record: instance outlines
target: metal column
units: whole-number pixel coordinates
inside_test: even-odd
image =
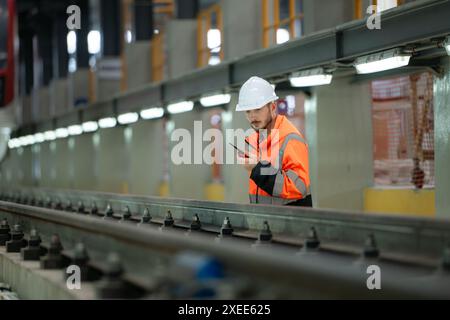
[[[142,41],[151,40],[153,36],[154,25],[153,14],[153,10],[152,1],[142,0],[135,0],[134,7],[134,21],[135,33],[136,41]]]
[[[121,29],[120,6],[120,0],[101,0],[101,23],[103,46],[103,56],[119,56],[121,51]]]
[[[76,53],[77,63],[77,69],[84,68],[89,68],[89,56],[87,38],[88,34],[90,30],[89,7],[89,0],[79,0],[77,4],[80,7],[82,16],[81,23],[81,29],[76,31],[77,37],[77,49]]]

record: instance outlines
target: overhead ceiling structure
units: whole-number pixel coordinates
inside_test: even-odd
[[[63,78],[67,77],[68,54],[67,51],[67,37],[66,20],[68,16],[66,11],[68,6],[75,4],[83,8],[88,4],[88,0],[61,0],[57,1],[45,0],[16,0],[17,5],[18,27],[20,43],[19,54],[19,63],[23,69],[20,74],[19,81],[19,86],[21,95],[27,95],[31,94],[32,88],[40,85],[47,86],[53,78]],[[37,38],[37,55],[42,60],[43,68],[35,68],[35,45],[34,38]],[[80,66],[83,60],[87,61],[87,47],[85,55],[81,49],[77,51],[77,61]],[[81,19],[85,24],[89,19]],[[78,44],[82,45],[81,36]]]
[[[400,47],[408,50],[412,53],[411,65],[422,67],[439,63],[439,59],[447,54],[444,47],[439,47],[450,33],[450,0],[430,0],[409,3],[383,13],[381,30],[368,30],[365,20],[354,21],[340,26],[297,39],[275,47],[254,52],[239,59],[200,69],[185,75],[123,94],[118,95],[107,101],[103,101],[75,111],[69,114],[41,123],[35,123],[19,129],[14,136],[21,136],[90,121],[95,121],[101,118],[152,107],[163,107],[170,103],[188,100],[198,100],[202,95],[235,90],[250,77],[256,75],[266,78],[274,82],[285,82],[293,72],[320,67],[349,70],[356,58],[382,51]]]

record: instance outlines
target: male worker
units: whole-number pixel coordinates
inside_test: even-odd
[[[312,199],[310,193],[310,184],[308,158],[308,147],[302,135],[286,117],[276,113],[276,102],[278,98],[271,84],[259,77],[251,77],[242,87],[239,94],[239,101],[235,111],[245,111],[247,119],[252,127],[256,132],[246,139],[249,146],[247,155],[240,154],[238,160],[250,173],[249,185],[249,195],[251,203],[312,207]]]

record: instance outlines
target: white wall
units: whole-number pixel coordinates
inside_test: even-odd
[[[310,149],[310,165],[312,192],[314,204],[316,207],[363,210],[363,189],[372,185],[373,175],[371,105],[370,84],[350,84],[347,79],[335,79],[331,85],[316,88],[311,98],[306,103],[305,107],[307,136]]]
[[[435,169],[436,215],[442,217],[450,217],[450,130],[450,59],[447,58],[447,63],[444,75],[440,78],[436,78],[435,83],[434,97],[435,105],[434,115],[435,117]]]

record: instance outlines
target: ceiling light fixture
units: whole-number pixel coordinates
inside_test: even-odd
[[[200,99],[200,102],[203,107],[210,107],[228,104],[231,100],[231,95],[229,94],[219,94],[215,95],[205,96]]]
[[[387,51],[378,53],[362,57],[356,59],[354,64],[358,74],[366,74],[379,72],[394,69],[403,67],[408,65],[412,54],[407,54],[403,52],[399,49],[394,49]]]
[[[164,109],[162,108],[151,108],[143,110],[140,113],[141,118],[145,119],[143,120],[148,120],[153,119],[160,118],[164,116]]]
[[[191,101],[182,101],[184,102],[180,102],[168,105],[167,108],[170,114],[177,114],[191,111],[193,109],[194,105],[195,104]]]
[[[134,123],[138,121],[139,117],[138,113],[134,112],[129,112],[131,113],[126,113],[118,116],[118,120],[119,124],[124,125]]]
[[[117,125],[117,121],[116,118],[112,117],[106,117],[108,118],[103,118],[98,121],[98,125],[103,129],[108,128],[112,128],[116,126]]]
[[[293,73],[289,78],[292,87],[310,87],[323,85],[327,85],[331,83],[333,77],[334,76],[330,73],[325,72],[323,68],[316,68]]]

